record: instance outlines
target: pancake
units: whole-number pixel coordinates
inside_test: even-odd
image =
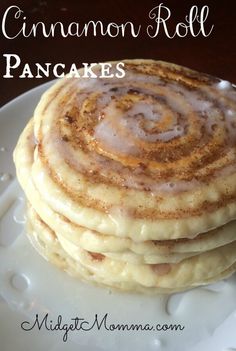
[[[236,221],[229,222],[223,226],[208,232],[200,234],[192,240],[187,238],[174,240],[135,242],[128,238],[121,238],[110,235],[99,234],[99,232],[90,230],[85,227],[78,226],[60,214],[53,211],[42,199],[31,178],[31,169],[34,159],[32,143],[33,123],[32,118],[22,134],[15,152],[15,157],[20,163],[18,170],[18,178],[23,188],[30,203],[41,219],[49,225],[51,229],[66,239],[88,251],[105,254],[113,259],[126,261],[134,263],[148,263],[152,264],[159,263],[177,263],[184,259],[198,254],[201,252],[210,250],[227,244],[236,240]]]
[[[55,234],[37,215],[33,209],[29,207],[27,212],[28,224],[28,234],[31,242],[38,252],[48,260],[71,275],[75,276],[88,281],[111,288],[120,289],[124,291],[133,291],[145,293],[172,293],[211,283],[217,280],[225,278],[235,271],[236,265],[236,243],[212,251],[211,254],[202,254],[196,257],[175,265],[136,265],[114,261],[98,254],[97,255],[78,248],[73,253],[66,242],[63,243],[63,247]]]
[[[45,92],[36,108],[33,116],[19,138],[14,154],[17,176],[28,201],[29,238],[37,250],[47,259],[72,275],[103,285],[120,289],[154,293],[180,291],[218,280],[235,272],[236,251],[236,91],[233,85],[217,78],[166,62],[147,60],[124,60],[126,74],[124,78],[79,78],[66,76]],[[111,62],[111,75],[114,71],[117,62]],[[99,77],[100,65],[92,69]]]

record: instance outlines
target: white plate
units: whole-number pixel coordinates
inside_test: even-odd
[[[185,293],[173,295],[169,297],[163,296],[152,297],[133,294],[122,294],[84,284],[68,276],[42,259],[33,249],[28,242],[23,232],[23,195],[14,176],[14,168],[12,160],[12,152],[21,131],[30,117],[41,95],[52,83],[47,83],[32,90],[20,96],[3,107],[0,112],[0,172],[2,179],[0,183],[0,294],[2,298],[0,302],[0,351],[23,351],[32,349],[32,344],[34,350],[76,350],[111,351],[125,350],[150,351],[196,351],[200,350],[215,351],[236,350],[236,276],[209,287],[195,289]],[[35,327],[30,331],[21,330],[21,322],[29,321],[28,327],[32,326],[37,313],[40,319],[48,312],[48,326],[55,326],[58,316],[62,316],[62,325],[76,317],[84,319],[92,324],[96,314],[101,321],[107,312],[107,326],[121,324],[140,324],[144,327],[147,322],[151,325],[180,324],[186,328],[182,331],[116,331],[106,330],[103,324],[100,330],[93,329],[86,331],[70,331],[66,342],[62,342],[64,331],[47,331],[44,326],[39,330]]]

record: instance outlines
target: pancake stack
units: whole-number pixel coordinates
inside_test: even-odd
[[[171,293],[210,283],[229,276],[236,270],[236,91],[230,83],[183,67],[161,61],[143,60],[124,60],[126,74],[124,78],[86,78],[66,77],[60,80],[43,95],[31,119],[19,139],[14,155],[18,179],[27,197],[28,235],[33,245],[45,258],[70,274],[79,278],[113,288],[148,293]],[[100,69],[99,64],[93,70],[99,77]],[[116,62],[112,62],[111,75],[115,70]]]

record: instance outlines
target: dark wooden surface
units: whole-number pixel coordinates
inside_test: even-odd
[[[69,37],[65,39],[58,36],[54,38],[44,38],[40,35],[36,38],[20,38],[9,40],[3,37],[2,32],[0,41],[1,63],[0,105],[4,104],[25,91],[48,80],[53,79],[53,77],[38,79],[20,79],[16,77],[11,79],[3,79],[5,68],[5,60],[2,55],[6,53],[14,53],[19,55],[23,63],[29,63],[32,68],[35,62],[42,63],[49,62],[56,63],[61,62],[66,64],[67,70],[74,61],[79,67],[82,62],[99,62],[116,59],[129,58],[149,58],[160,59],[184,65],[231,81],[236,83],[236,19],[235,10],[236,4],[235,0],[219,1],[214,0],[210,1],[170,0],[155,1],[151,0],[140,1],[134,0],[118,0],[114,1],[94,0],[28,0],[14,1],[0,0],[1,17],[7,7],[14,4],[20,6],[27,17],[27,23],[34,23],[40,21],[51,23],[58,21],[68,24],[73,21],[83,24],[91,20],[100,20],[105,23],[114,22],[120,23],[128,21],[145,26],[151,23],[148,14],[151,9],[162,2],[171,9],[172,13],[169,29],[173,29],[178,22],[183,21],[191,6],[195,4],[199,6],[210,5],[210,14],[207,22],[208,26],[214,24],[214,29],[211,35],[206,38],[201,36],[194,38],[189,35],[185,38],[168,39],[163,33],[156,38],[151,39],[146,35],[141,35],[135,39],[130,36],[114,38],[97,36],[84,38]],[[13,32],[18,23],[14,21],[10,25]],[[20,75],[23,66],[13,74]]]

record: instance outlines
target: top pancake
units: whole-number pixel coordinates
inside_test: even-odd
[[[44,201],[55,211],[62,214],[74,223],[102,233],[131,238],[135,241],[154,240],[167,240],[181,238],[191,238],[236,218],[236,92],[230,83],[175,65],[158,61],[142,60],[124,60],[126,74],[124,78],[63,78],[44,94],[34,113],[34,136],[36,143],[32,173],[33,180]],[[99,66],[93,70],[99,72]]]

